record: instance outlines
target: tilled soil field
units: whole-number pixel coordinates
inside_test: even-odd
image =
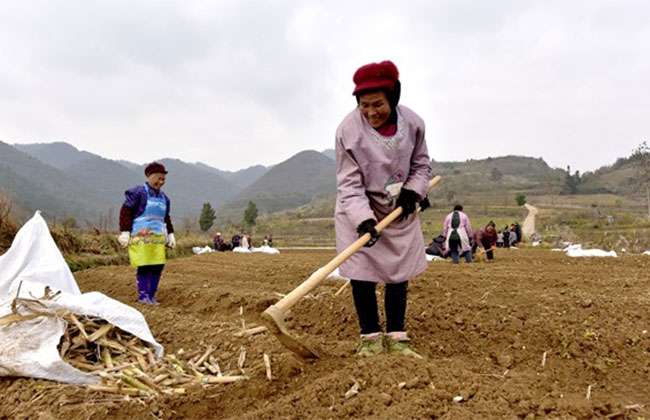
[[[320,352],[322,359],[313,364],[300,363],[268,333],[237,338],[243,319],[247,327],[260,324],[259,313],[333,256],[332,251],[289,251],[279,255],[211,254],[173,260],[166,267],[159,293],[160,307],[140,306],[156,338],[165,346],[167,352],[201,351],[211,344],[223,370],[235,370],[242,345],[248,353],[244,370],[249,380],[232,384],[189,388],[186,395],[160,397],[147,401],[94,392],[77,387],[30,379],[0,379],[0,418],[60,419],[149,418],[445,418],[547,417],[574,418],[641,418],[650,416],[650,256],[571,259],[562,253],[536,249],[498,250],[496,262],[454,266],[446,262],[432,262],[425,274],[412,281],[409,290],[408,326],[414,348],[426,357],[422,361],[388,354],[363,360],[354,356],[359,334],[349,289],[339,296],[333,296],[342,283],[328,281],[292,309],[289,325],[295,333]],[[135,306],[134,270],[127,266],[99,268],[75,273],[83,291],[99,291]],[[270,355],[273,379],[267,380],[262,354]],[[346,399],[345,394],[357,382],[359,393]]]

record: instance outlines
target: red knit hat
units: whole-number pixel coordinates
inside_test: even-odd
[[[146,166],[144,172],[147,177],[152,174],[157,173],[167,174],[168,172],[163,164],[156,162],[152,162]]]
[[[395,83],[399,78],[399,73],[397,67],[393,62],[387,60],[379,63],[372,63],[362,66],[354,73],[353,80],[356,85],[352,95],[356,95],[363,91],[384,89],[393,90]]]

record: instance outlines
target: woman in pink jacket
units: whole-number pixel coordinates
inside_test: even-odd
[[[361,331],[361,342],[357,354],[361,356],[370,356],[387,351],[415,357],[422,357],[409,347],[405,324],[408,280],[422,273],[426,268],[425,248],[419,219],[415,213],[417,203],[425,198],[431,173],[430,161],[425,140],[425,129],[423,120],[410,109],[398,104],[401,88],[397,66],[389,61],[364,65],[356,71],[353,78],[358,107],[346,116],[336,133],[337,194],[335,221],[337,249],[339,253],[366,232],[373,236],[368,246],[350,257],[340,268],[341,275],[351,278],[352,291]],[[375,291],[377,283],[385,283],[386,336],[379,325],[378,309]],[[384,230],[380,239],[375,229],[376,223],[398,206],[405,210],[401,218]]]
[[[471,224],[468,216],[463,211],[463,205],[456,205],[451,213],[447,215],[443,223],[443,234],[446,238],[445,247],[451,257],[454,264],[459,264],[459,258],[464,256],[466,262],[471,264],[472,260],[471,244],[470,239],[473,235]]]

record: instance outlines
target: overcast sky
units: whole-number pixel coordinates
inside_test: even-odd
[[[256,164],[275,164],[302,150],[333,148],[335,128],[354,107],[352,76],[358,66],[390,58],[398,65],[403,86],[402,102],[425,119],[430,156],[437,160],[459,160],[513,154],[542,157],[552,166],[591,170],[627,154],[643,140],[650,140],[650,1],[498,1],[215,1],[55,1],[3,0],[0,4],[0,141],[11,143],[66,141],[77,147],[110,158],[143,162],[162,157],[204,162],[222,169],[237,169]]]

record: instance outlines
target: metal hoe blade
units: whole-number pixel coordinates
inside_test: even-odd
[[[264,322],[269,329],[278,339],[282,345],[304,360],[313,361],[319,358],[318,354],[290,334],[286,326],[284,318],[285,314],[278,308],[274,305],[272,305],[264,311],[261,316]]]

